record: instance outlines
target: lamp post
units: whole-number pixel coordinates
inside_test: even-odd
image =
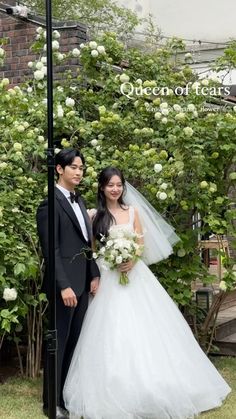
[[[49,309],[49,328],[47,338],[48,375],[48,381],[49,419],[56,419],[57,384],[57,341],[56,318],[56,303],[55,299],[56,295],[55,270],[55,232],[54,201],[55,197],[54,188],[54,165],[53,128],[53,74],[52,51],[52,23],[51,0],[46,0],[46,9],[47,57],[47,123],[48,145],[47,154],[48,176],[48,260],[48,274],[50,282]]]

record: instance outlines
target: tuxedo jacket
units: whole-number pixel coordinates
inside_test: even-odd
[[[91,280],[95,277],[100,276],[99,270],[95,261],[92,257],[91,245],[92,237],[92,232],[91,223],[86,210],[83,200],[79,196],[79,203],[85,222],[89,238],[88,243],[83,235],[79,222],[68,200],[59,189],[55,187],[55,272],[56,284],[58,292],[66,288],[71,287],[77,296],[80,296],[85,290],[89,291]],[[47,261],[48,257],[48,202],[46,198],[40,205],[37,211],[37,227],[43,255],[45,260],[45,272],[42,289],[49,297],[50,285],[50,279],[48,276],[48,265]]]

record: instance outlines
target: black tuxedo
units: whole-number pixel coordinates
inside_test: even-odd
[[[84,237],[81,228],[74,211],[68,200],[58,188],[55,188],[55,272],[57,291],[56,305],[57,315],[57,325],[58,347],[57,357],[58,405],[63,407],[62,390],[73,352],[78,339],[88,302],[88,294],[91,280],[95,277],[100,276],[99,270],[95,262],[91,257],[91,241],[92,237],[91,224],[84,203],[80,197],[78,203],[83,215],[89,238],[87,242]],[[45,274],[43,284],[43,290],[49,297],[50,291],[50,280],[47,273],[48,241],[48,203],[46,199],[39,207],[37,213],[37,220],[38,232],[45,262]],[[61,295],[61,290],[69,287],[72,288],[76,295],[78,300],[78,305],[74,308],[68,307],[64,305]],[[48,399],[47,362],[44,366],[44,406],[47,407]]]

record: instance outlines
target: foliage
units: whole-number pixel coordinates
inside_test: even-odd
[[[106,30],[114,31],[121,36],[126,38],[131,34],[141,21],[138,17],[135,12],[127,8],[118,6],[116,1],[110,0],[88,0],[85,2],[82,0],[57,0],[52,3],[52,13],[55,18],[61,20],[72,20],[80,22],[86,25],[89,31],[90,35],[93,35]],[[26,0],[25,4],[33,10],[45,15],[45,4],[44,0]]]
[[[97,173],[108,165],[120,166],[128,180],[142,192],[147,198],[174,226],[181,238],[172,257],[153,268],[162,283],[179,305],[190,304],[192,296],[191,283],[198,278],[204,283],[211,283],[213,279],[201,263],[198,246],[199,234],[236,235],[232,221],[235,217],[234,200],[229,192],[235,189],[236,174],[233,168],[236,160],[235,153],[236,108],[231,107],[214,112],[207,108],[206,100],[217,94],[218,82],[212,79],[199,81],[187,63],[179,62],[176,52],[183,50],[183,43],[175,39],[156,51],[146,54],[136,49],[126,49],[113,33],[105,33],[98,39],[71,51],[67,56],[59,52],[59,33],[55,30],[53,45],[55,62],[62,62],[68,58],[79,58],[81,65],[75,78],[70,72],[62,75],[60,81],[55,82],[54,93],[54,125],[55,147],[80,146],[87,161],[86,175],[81,186],[89,207],[94,206],[97,187]],[[29,345],[28,360],[37,359],[37,367],[30,375],[38,373],[38,360],[41,337],[41,319],[44,308],[44,295],[39,292],[42,278],[41,259],[38,245],[35,222],[35,212],[40,201],[46,194],[46,178],[45,151],[47,147],[46,128],[46,61],[44,49],[45,35],[42,28],[38,28],[34,49],[41,52],[38,61],[28,64],[32,69],[32,79],[25,84],[10,89],[8,79],[1,80],[0,111],[2,129],[0,135],[0,167],[1,171],[0,190],[0,295],[6,287],[16,288],[18,295],[15,301],[1,301],[0,321],[1,335],[20,336],[29,335]],[[226,270],[225,279],[226,289],[235,285],[235,275],[230,264],[225,263]],[[29,319],[21,332],[21,325],[25,318]]]

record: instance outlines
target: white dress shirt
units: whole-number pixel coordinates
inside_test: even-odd
[[[67,199],[73,210],[74,211],[80,225],[84,237],[88,242],[88,234],[84,218],[80,207],[78,203],[77,202],[73,202],[72,204],[70,197],[70,191],[69,191],[60,185],[58,184],[56,184],[56,186],[63,194]]]

